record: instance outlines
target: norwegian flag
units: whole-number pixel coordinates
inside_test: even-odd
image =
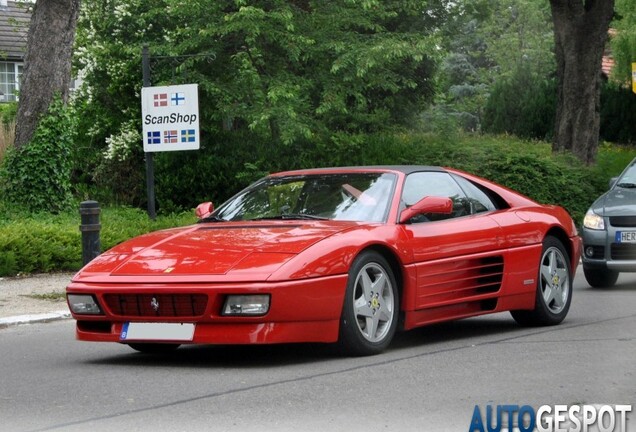
[[[164,141],[163,139],[164,144],[172,143],[176,143],[178,142],[178,138],[177,131],[175,130],[167,130],[165,131],[164,132]]]

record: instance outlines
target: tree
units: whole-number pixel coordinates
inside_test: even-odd
[[[80,7],[80,0],[37,0],[32,16],[28,33],[27,46],[24,62],[25,63],[20,92],[20,97],[16,121],[15,147],[19,148],[28,143],[32,137],[40,119],[47,111],[56,93],[60,95],[63,101],[67,100],[69,92],[71,73],[71,60],[75,35],[75,31]]]
[[[585,163],[590,164],[595,161],[599,138],[600,112],[601,64],[609,27],[614,11],[614,0],[550,0],[554,27],[555,49],[557,64],[557,105],[553,151],[558,152],[568,150]]]
[[[543,82],[553,76],[555,68],[553,49],[554,42],[549,5],[545,0],[532,0],[521,2],[514,0],[466,0],[453,3],[451,17],[442,29],[442,44],[448,53],[441,66],[436,105],[444,107],[460,120],[465,129],[482,129],[487,126],[484,108],[490,104],[502,111],[505,128],[512,128],[516,126],[510,119],[506,119],[505,109],[491,101],[493,90],[512,89],[508,84],[522,79]],[[499,96],[510,103],[524,104],[517,99],[518,88],[514,88],[514,93]]]
[[[317,136],[328,136],[334,132],[353,133],[374,131],[411,122],[433,97],[432,76],[437,49],[434,24],[443,12],[442,1],[402,0],[293,1],[287,0],[254,1],[206,0],[191,2],[171,0],[171,9],[178,22],[188,22],[189,26],[182,26],[169,36],[175,42],[174,47],[181,54],[214,51],[217,55],[215,62],[193,61],[187,68],[192,75],[197,74],[200,89],[215,105],[212,115],[219,125],[223,121],[235,128],[246,128],[277,143],[289,144]]]

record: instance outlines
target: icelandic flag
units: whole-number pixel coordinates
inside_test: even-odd
[[[167,107],[168,105],[168,97],[167,93],[159,93],[153,95],[153,99],[154,107]]]
[[[168,130],[164,131],[164,144],[172,143],[176,143],[178,142],[177,131],[175,130]]]
[[[147,134],[147,144],[161,144],[161,132],[159,131],[149,131]]]
[[[185,103],[185,94],[181,92],[176,92],[178,93],[173,93],[172,92],[170,102],[171,100],[171,106],[177,106],[184,105]]]
[[[181,130],[181,143],[195,142],[196,135],[195,134],[195,130],[193,129],[188,129],[184,130]]]

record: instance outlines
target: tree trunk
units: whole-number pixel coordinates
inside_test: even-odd
[[[614,0],[550,0],[554,29],[558,87],[557,102],[553,148],[554,152],[570,151],[586,164],[592,164],[595,160],[598,147],[600,119],[601,64],[609,26],[614,10]]]
[[[20,90],[16,126],[15,146],[19,148],[29,142],[32,137],[41,116],[46,112],[55,94],[59,93],[65,102],[68,98],[71,76],[71,61],[76,28],[80,5],[80,0],[37,0],[29,27],[26,52],[24,60],[24,70]]]

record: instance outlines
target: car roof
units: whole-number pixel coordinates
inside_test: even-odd
[[[277,176],[310,174],[333,173],[353,172],[372,171],[391,171],[403,173],[407,175],[414,172],[428,171],[441,172],[447,172],[444,168],[437,166],[413,165],[371,165],[367,166],[357,166],[335,167],[318,168],[299,170],[285,171],[272,174]]]

